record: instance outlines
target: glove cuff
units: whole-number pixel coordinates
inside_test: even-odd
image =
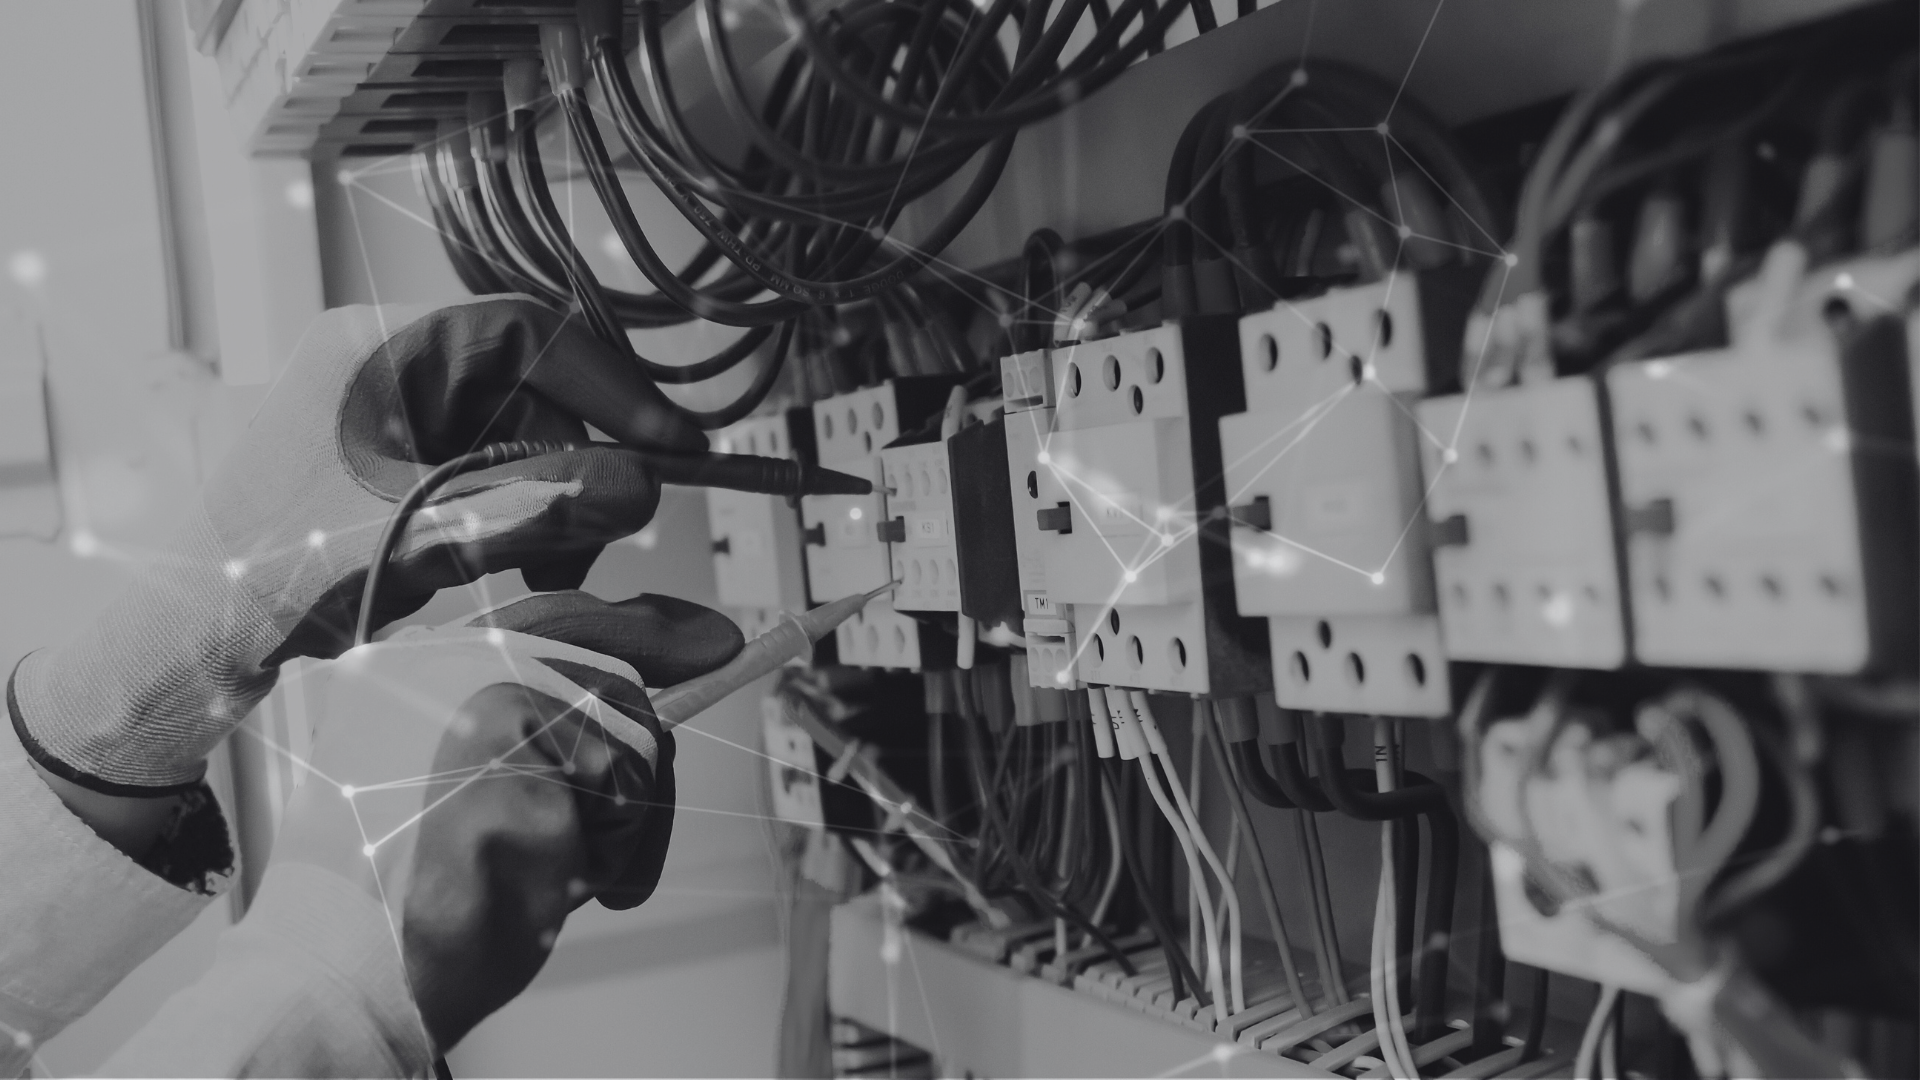
[[[7,705],[15,731],[33,759],[56,776],[104,794],[157,797],[194,786],[205,772],[205,757],[271,689],[277,673],[260,665],[282,635],[259,605],[241,587],[228,556],[203,515],[198,513],[176,542],[76,639],[25,657],[8,680]]]

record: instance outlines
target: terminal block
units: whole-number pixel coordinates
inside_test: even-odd
[[[1051,509],[1056,515],[1072,503],[1064,479],[1041,454],[1053,431],[1056,412],[1051,357],[1047,350],[1036,350],[1001,359],[1001,370],[1005,400],[1004,437],[1023,634],[1028,642],[1028,677],[1033,687],[1064,688],[1073,686],[1077,647],[1070,604],[1056,603],[1048,589],[1046,541],[1053,535],[1042,528],[1041,511]]]
[[[891,447],[878,453],[886,492],[886,519],[876,525],[876,535],[885,540],[891,551],[892,579],[899,583],[893,594],[893,606],[900,610],[944,612],[961,611],[959,555],[953,501],[953,486],[945,440]]]
[[[1648,664],[1855,673],[1878,661],[1913,666],[1913,430],[1904,402],[1908,395],[1905,326],[1887,319],[1867,324],[1839,345],[1823,327],[1791,340],[1621,365],[1607,375],[1614,420],[1636,659]]]
[[[1443,717],[1452,704],[1436,612],[1419,459],[1421,441],[1439,442],[1415,420],[1414,405],[1456,363],[1461,321],[1470,301],[1451,277],[1404,275],[1279,305],[1239,320],[1239,344],[1248,411],[1220,419],[1220,430],[1232,531],[1232,565],[1239,612],[1268,616],[1277,700],[1288,709]]]
[[[951,632],[931,626],[897,610],[884,596],[868,603],[863,610],[837,628],[835,638],[836,662],[846,666],[883,668],[917,671],[947,669],[953,666],[956,640]]]
[[[894,580],[890,546],[881,529],[888,522],[884,473],[878,450],[939,414],[952,380],[935,377],[889,379],[883,384],[824,399],[811,406],[818,465],[871,479],[875,491],[865,496],[804,496],[800,501],[808,590],[816,604],[868,591]]]
[[[826,824],[820,788],[815,745],[805,731],[786,716],[781,700],[777,696],[767,695],[761,702],[766,758],[770,774],[772,807],[776,816],[785,821],[818,829]]]
[[[1427,501],[1438,602],[1447,654],[1453,659],[1603,669],[1620,667],[1629,654],[1599,385],[1581,376],[1551,381],[1430,399],[1419,404],[1417,418],[1444,443],[1423,442],[1422,461],[1430,488]]]
[[[1054,417],[1030,460],[1053,480],[1044,497],[1026,499],[1043,554],[1047,600],[1073,607],[1075,675],[1084,682],[1180,692],[1240,695],[1270,690],[1265,623],[1241,617],[1234,606],[1217,420],[1243,408],[1241,388],[1231,369],[1237,352],[1234,323],[1223,318],[1203,318],[1055,350],[1050,357]],[[1021,417],[1009,416],[1010,468],[1016,469],[1011,434]],[[1017,502],[1027,486],[1023,478],[1014,495]]]
[[[799,517],[794,508],[778,496],[713,488],[706,491],[717,594],[721,604],[732,608],[777,614],[781,610],[801,610],[808,604]],[[812,459],[812,426],[806,409],[794,409],[781,414],[746,419],[717,433],[716,445],[721,452]],[[754,626],[766,624],[768,619],[749,616]]]

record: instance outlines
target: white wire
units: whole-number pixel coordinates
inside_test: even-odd
[[[1389,892],[1390,880],[1385,869],[1388,864],[1383,861],[1383,871],[1376,892],[1373,931],[1370,942],[1369,985],[1373,1016],[1381,1054],[1389,1074],[1397,1080],[1407,1080],[1407,1073],[1391,1037],[1388,1013],[1391,1007],[1386,990],[1385,952],[1389,949],[1383,942],[1392,920],[1392,902]]]
[[[1195,889],[1205,894],[1205,875],[1192,838],[1185,827],[1181,816],[1171,803],[1156,774],[1153,756],[1150,752],[1137,759],[1149,792],[1172,829],[1187,862],[1190,882]],[[1199,915],[1203,924],[1209,990],[1218,1016],[1228,1000],[1224,985],[1218,932],[1210,901],[1203,900],[1199,907]],[[1116,689],[1107,694],[1107,700],[1116,704],[1118,710],[1133,712],[1124,691]]]
[[[1586,1080],[1597,1075],[1596,1066],[1600,1044],[1612,1012],[1621,992],[1620,986],[1602,984],[1601,992],[1583,1035],[1575,1060],[1573,1076],[1579,1080]]]
[[[1162,762],[1171,793],[1192,835],[1195,846],[1217,879],[1227,904],[1229,932],[1229,958],[1232,1013],[1245,1010],[1242,915],[1233,879],[1208,839],[1181,784],[1175,767],[1162,739],[1150,740],[1152,753]],[[1142,719],[1143,730],[1152,719],[1150,705],[1143,691],[1129,691],[1133,706]],[[1212,900],[1202,889],[1202,900],[1210,905]],[[1224,1018],[1228,1013],[1217,1008],[1215,1017]],[[1209,918],[1207,922],[1217,924],[1215,919]],[[1213,915],[1209,905],[1208,916]]]
[[[1380,1032],[1382,1049],[1392,1048],[1391,1063],[1397,1057],[1402,1077],[1417,1080],[1418,1070],[1406,1036],[1399,992],[1397,941],[1397,870],[1392,821],[1381,823],[1381,857],[1380,894],[1386,917],[1377,925],[1382,941],[1378,946],[1383,958],[1386,1026]],[[1397,788],[1394,747],[1390,721],[1376,718],[1373,729],[1375,750],[1374,761],[1378,789],[1384,792]]]

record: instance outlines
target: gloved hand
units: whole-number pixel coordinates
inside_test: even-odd
[[[9,709],[22,742],[39,765],[56,776],[106,795],[157,795],[191,789],[203,772],[205,755],[273,685],[278,664],[294,655],[334,657],[348,645],[370,553],[392,507],[430,466],[491,442],[517,440],[587,441],[587,423],[625,443],[704,450],[705,436],[677,415],[652,384],[572,321],[525,298],[503,296],[443,308],[361,307],[329,311],[307,333],[284,375],[209,486],[184,530],[133,586],[77,640],[30,655],[9,682]],[[643,527],[657,505],[657,486],[630,453],[601,447],[539,457],[464,475],[451,482],[410,522],[384,583],[376,620],[381,624],[419,609],[436,590],[517,566],[534,589],[576,588],[603,544]]]
[[[618,909],[642,903],[658,882],[674,816],[673,738],[654,721],[641,685],[717,668],[738,652],[742,640],[728,619],[696,605],[650,596],[612,605],[573,592],[523,601],[455,627],[407,632],[303,673],[315,682],[299,688],[321,719],[304,778],[290,799],[257,900],[230,937],[249,964],[222,958],[201,984],[180,995],[117,1057],[113,1067],[153,1074],[369,1074],[424,1071],[426,1056],[450,1048],[478,1022],[524,989],[542,966],[567,915],[591,897]],[[619,659],[530,634],[623,643]],[[198,1044],[215,1024],[232,1034],[210,1049]]]

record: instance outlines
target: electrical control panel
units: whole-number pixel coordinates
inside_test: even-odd
[[[889,448],[878,452],[886,494],[886,518],[877,528],[885,533],[892,559],[892,579],[899,583],[893,594],[893,606],[899,610],[957,612],[962,608],[953,491],[946,441],[934,441]]]
[[[1238,327],[1247,411],[1219,420],[1232,539],[1235,592],[1241,614],[1268,615],[1277,700],[1288,708],[1393,715],[1444,716],[1452,704],[1434,602],[1419,452],[1421,441],[1436,441],[1417,421],[1413,404],[1428,387],[1428,292],[1461,301],[1411,274],[1289,302],[1243,317]],[[1456,330],[1455,320],[1444,320],[1433,336]]]
[[[778,496],[710,488],[706,493],[717,595],[721,605],[755,611],[801,610],[808,604],[799,517],[793,506]],[[720,452],[784,457],[798,453],[791,421],[807,414],[795,409],[793,413],[750,418],[718,432],[714,443]],[[801,430],[804,446],[811,431]]]
[[[1217,420],[1242,403],[1230,371],[1236,349],[1230,321],[1200,319],[1056,349],[1050,356],[1054,417],[1030,459],[1047,471],[1058,486],[1027,502],[1043,557],[1048,601],[1073,606],[1075,673],[1084,682],[1193,693],[1245,693],[1268,688],[1264,625],[1237,615],[1229,585]],[[1014,498],[1028,490],[1023,476]]]
[[[1421,401],[1416,414],[1424,427],[1445,437],[1422,445],[1422,463],[1428,482],[1427,515],[1434,534],[1434,574],[1446,651],[1454,659],[1605,669],[1621,666],[1628,654],[1599,388],[1591,379],[1568,378]]]

